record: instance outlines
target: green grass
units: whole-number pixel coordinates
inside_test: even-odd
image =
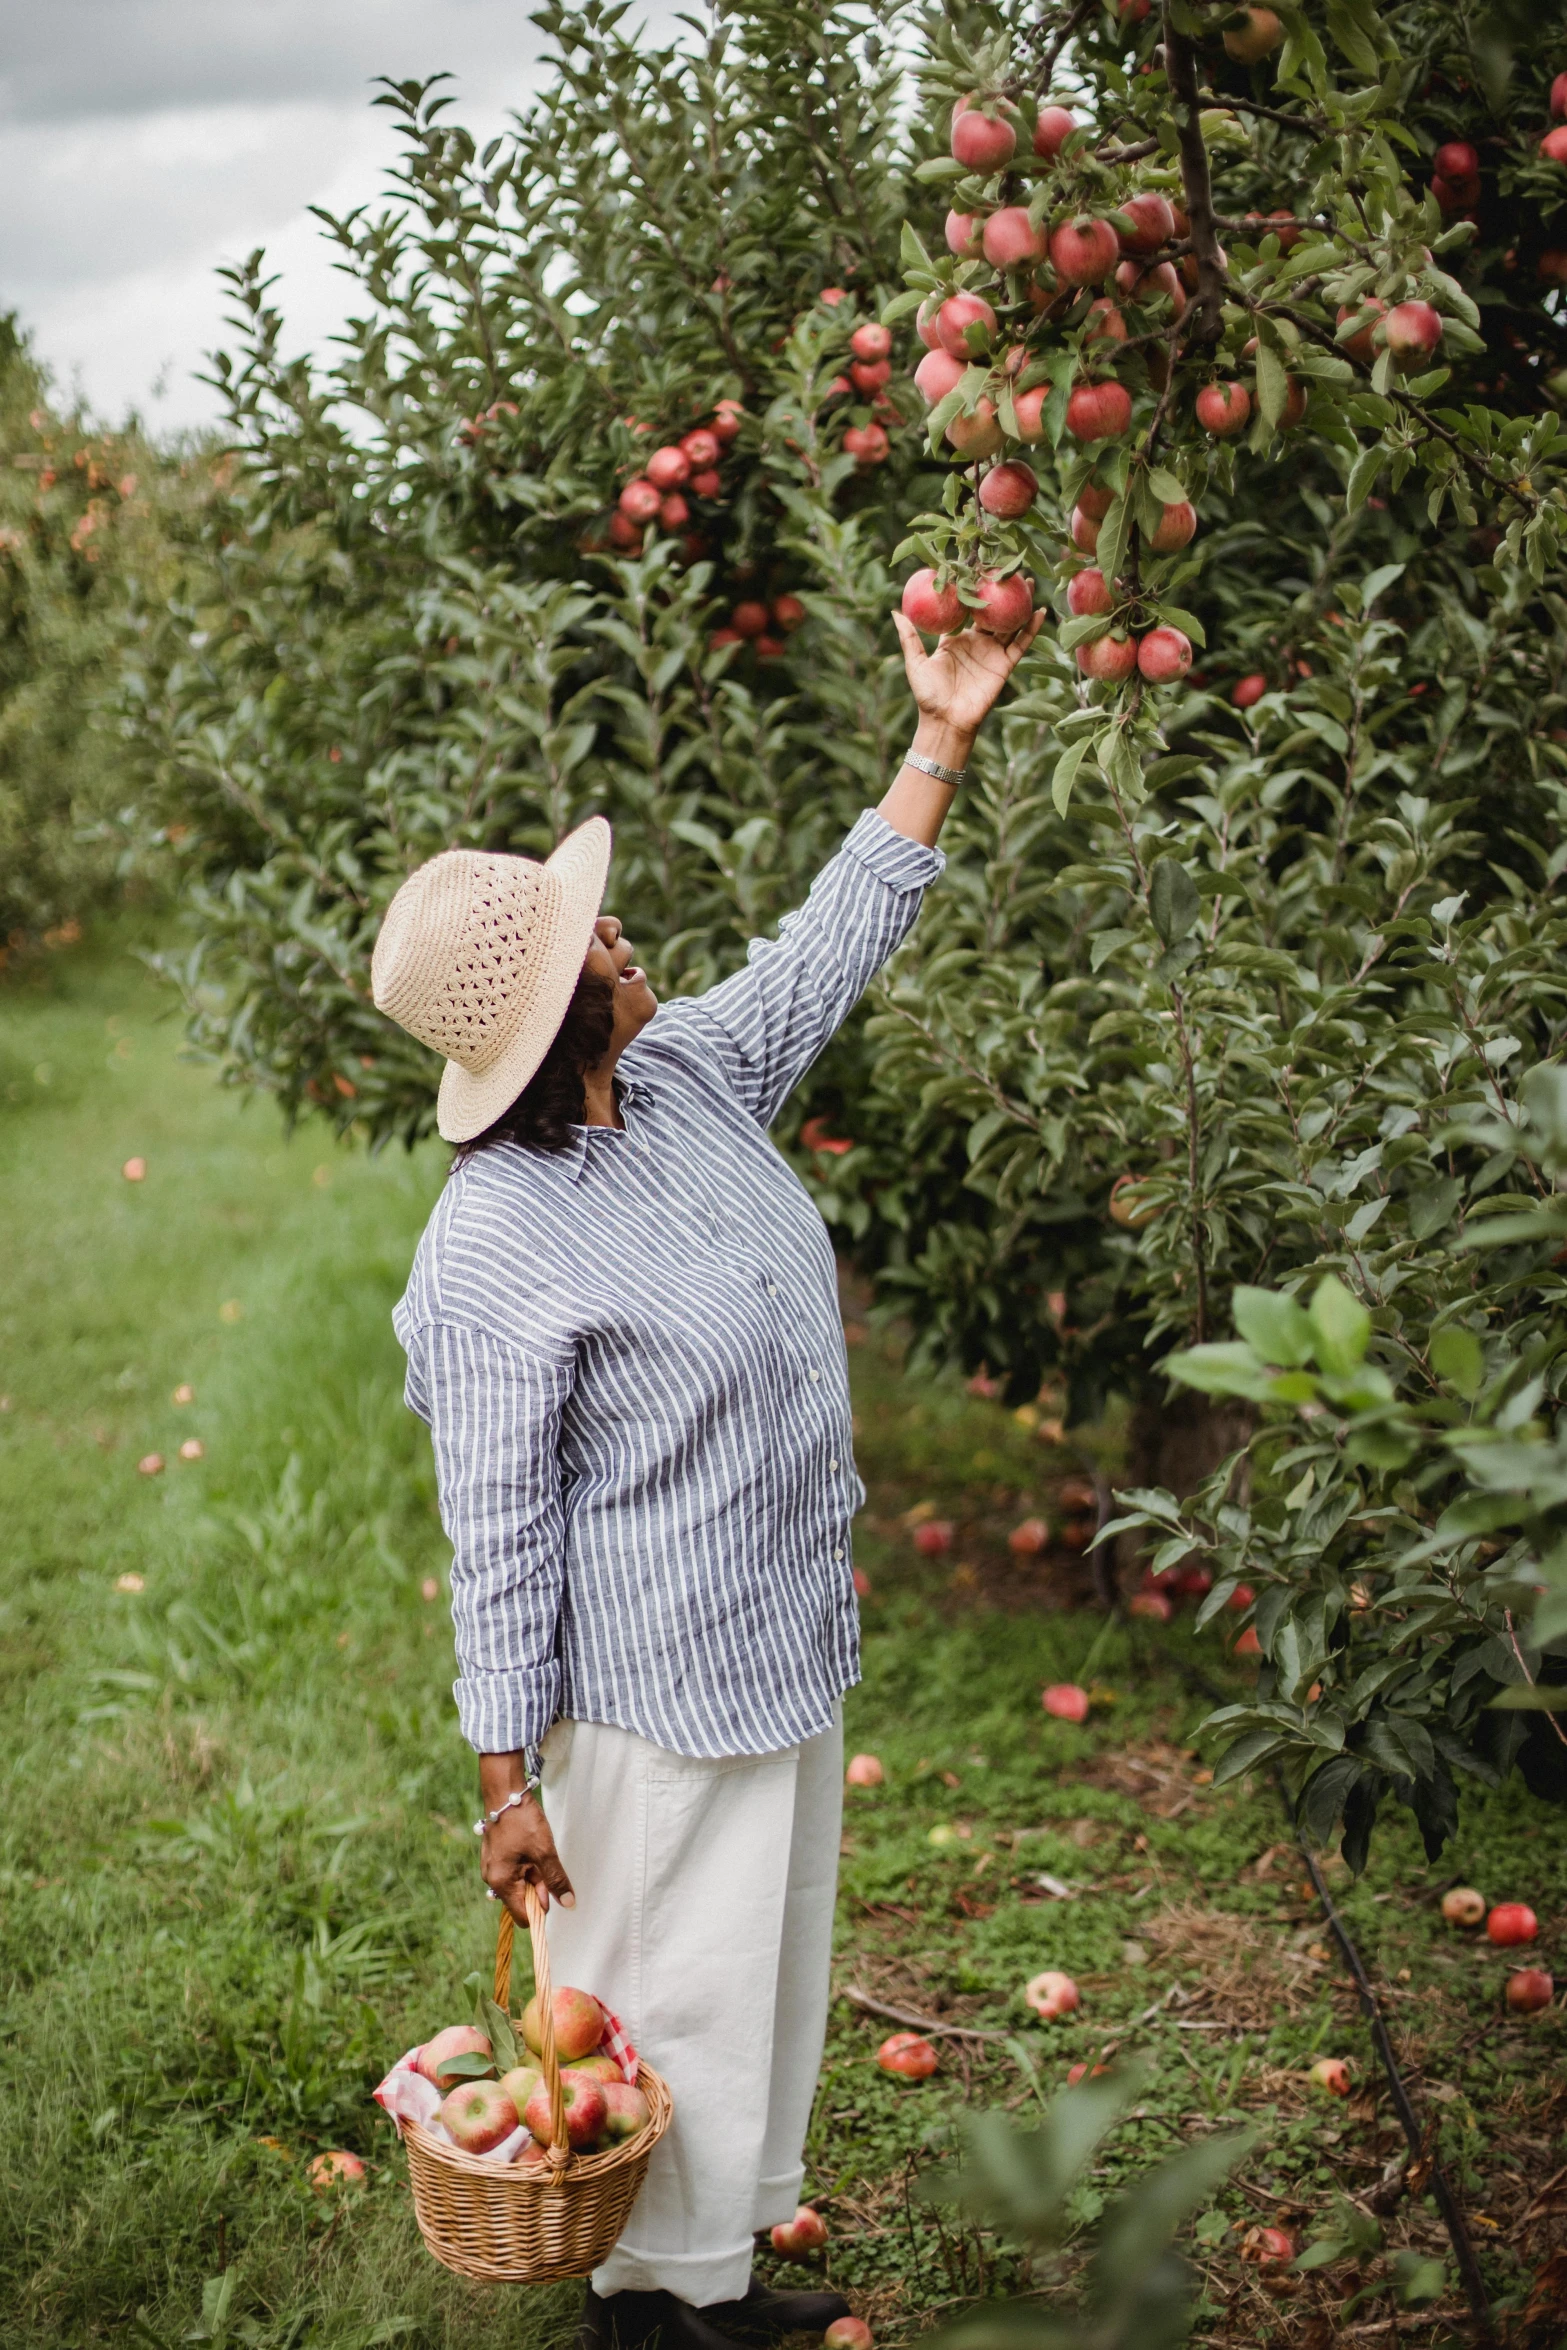
[[[368,1161],[306,1132],[287,1142],[266,1103],[244,1104],[182,1058],[164,1000],[115,939],[26,972],[0,992],[0,1162],[10,1242],[0,1263],[0,1625],[0,2285],[8,2344],[74,2344],[121,2336],[137,2311],[170,2344],[199,2320],[204,2283],[233,2270],[233,2306],[261,2345],[408,2343],[447,2350],[563,2342],[577,2296],[460,2284],[419,2247],[399,2156],[367,2092],[391,2056],[463,2007],[462,1978],[488,1959],[494,1912],[475,1895],[472,1761],[455,1728],[446,1608],[421,1594],[446,1568],[424,1433],[404,1409],[389,1310],[440,1175],[435,1155]],[[903,2086],[874,2066],[885,2024],[838,2000],[810,2152],[832,2233],[829,2266],[889,2339],[1011,2268],[905,2194],[911,2172],[951,2145],[965,2101],[1017,2107],[1108,2046],[1149,2051],[1156,2079],[1080,2206],[1185,2134],[1234,2114],[1262,2124],[1263,2143],[1202,2242],[1210,2338],[1254,2342],[1344,2298],[1348,2265],[1275,2303],[1236,2256],[1245,2224],[1280,2213],[1307,2230],[1344,2191],[1365,2197],[1398,2147],[1350,1995],[1311,1951],[1321,1936],[1267,1787],[1215,1793],[1198,1783],[1186,1655],[1223,1676],[1215,1642],[1111,1631],[1091,1667],[1112,1697],[1080,1731],[1041,1716],[1040,1683],[1082,1674],[1101,1620],[1080,1607],[1081,1563],[1055,1555],[1029,1580],[1007,1568],[1006,1527],[1051,1499],[1066,1456],[956,1387],[906,1384],[883,1341],[852,1354],[867,1482],[866,1684],[849,1702],[850,1745],[882,1756],[888,1784],[849,1799],[838,1977],[893,2005],[1016,2034],[1019,2042],[948,2043],[933,2081]],[[1471,2209],[1495,2292],[1515,2297],[1554,2241],[1550,2212],[1514,2239],[1527,2194],[1564,2160],[1559,2016],[1510,2025],[1499,2014],[1500,1959],[1441,1929],[1434,1897],[1454,1875],[1535,1903],[1548,1965],[1567,1911],[1560,1821],[1514,1788],[1468,1806],[1453,1855],[1432,1872],[1396,1826],[1347,1903]],[[1019,1986],[1047,1964],[1078,1977],[1084,2009],[1053,2029],[1028,2022]],[[367,2192],[322,2200],[303,2181],[312,2150],[356,2146],[373,2164]],[[1369,2092],[1346,2108],[1313,2099],[1301,2076],[1320,2050],[1349,2055]],[[899,1518],[922,1499],[960,1523],[951,1560],[916,1559]],[[1441,2244],[1420,2197],[1388,2215],[1389,2243]],[[1039,1887],[1045,1872],[1078,1890],[1063,1903]]]

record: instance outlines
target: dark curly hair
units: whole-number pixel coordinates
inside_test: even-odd
[[[571,1128],[584,1122],[586,1111],[584,1072],[604,1058],[612,1040],[615,1011],[615,983],[586,969],[580,975],[564,1019],[533,1077],[505,1111],[484,1131],[459,1146],[453,1163],[458,1165],[493,1143],[507,1141],[546,1151],[560,1151],[570,1146]]]

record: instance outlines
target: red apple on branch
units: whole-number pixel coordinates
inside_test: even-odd
[[[996,332],[996,315],[990,304],[980,297],[965,293],[949,296],[942,304],[937,314],[937,334],[941,347],[952,355],[967,360],[988,347]]]
[[[843,449],[862,467],[884,463],[891,449],[885,429],[874,422],[862,427],[850,427],[844,432]]]
[[[1413,300],[1398,304],[1386,313],[1381,326],[1382,339],[1400,367],[1411,368],[1427,365],[1442,341],[1443,322],[1439,313],[1429,303]]]
[[[1196,510],[1189,501],[1184,500],[1164,506],[1158,527],[1148,542],[1155,553],[1171,553],[1186,547],[1195,536],[1197,525]]]
[[[1124,252],[1136,254],[1150,254],[1174,237],[1174,214],[1166,198],[1157,192],[1150,191],[1133,195],[1117,207],[1121,216],[1132,224],[1130,229],[1117,231],[1118,242]]]
[[[1251,415],[1251,397],[1245,386],[1239,382],[1215,383],[1204,385],[1197,395],[1195,408],[1198,424],[1215,437],[1230,437],[1243,430]]]
[[[1112,632],[1079,645],[1076,658],[1081,673],[1098,682],[1121,683],[1132,675],[1137,665],[1137,646],[1129,636]]]
[[[1285,29],[1281,20],[1270,8],[1248,7],[1243,10],[1244,23],[1226,28],[1222,35],[1224,49],[1232,61],[1248,66],[1259,64],[1282,44]]]
[[[1038,482],[1032,468],[1022,461],[1015,460],[992,467],[986,474],[980,486],[978,501],[984,511],[999,518],[1015,519],[1027,512],[1037,496]]]
[[[1097,383],[1080,383],[1069,396],[1065,419],[1067,432],[1083,443],[1121,437],[1129,430],[1132,418],[1132,401],[1124,386],[1113,380]]]
[[[944,236],[949,252],[959,259],[976,259],[981,256],[983,223],[979,215],[963,214],[949,209],[944,226]]]
[[[988,397],[981,396],[972,413],[956,413],[948,422],[945,436],[952,447],[965,457],[979,458],[995,454],[1002,445],[1003,435],[995,405]]]
[[[901,611],[924,634],[940,635],[959,630],[963,621],[963,607],[955,584],[938,591],[933,570],[927,567],[916,572],[905,585],[901,600]]]
[[[929,405],[934,406],[957,386],[966,371],[967,362],[938,347],[928,351],[914,372],[914,384]]]
[[[645,469],[647,479],[663,493],[682,487],[692,471],[691,461],[680,446],[671,444],[655,450],[647,461]]]
[[[880,323],[868,322],[855,329],[850,338],[850,347],[855,356],[863,360],[873,362],[887,358],[893,349],[893,338],[890,329]]]
[[[978,583],[979,605],[973,625],[983,632],[1002,638],[1010,638],[1026,626],[1033,613],[1033,582],[1023,573],[1013,573],[1003,577],[983,575]]]
[[[981,241],[984,258],[998,269],[1020,267],[1043,257],[1045,247],[1042,232],[1034,226],[1026,206],[1007,206],[990,215],[984,224]]]
[[[648,477],[636,477],[621,490],[617,503],[620,513],[629,521],[640,526],[656,518],[661,502],[661,494]]]
[[[1088,555],[1094,554],[1097,548],[1101,525],[1087,514],[1082,506],[1078,505],[1073,510],[1069,524],[1069,535],[1073,546],[1078,552]]]
[[[1230,699],[1233,706],[1241,711],[1252,708],[1268,691],[1268,681],[1264,673],[1254,672],[1241,677],[1232,689]]]
[[[989,115],[979,109],[971,98],[959,102],[952,121],[950,145],[953,157],[971,170],[988,174],[998,171],[1014,154],[1017,142],[1015,128],[999,114]]]
[[[1193,655],[1190,641],[1179,629],[1160,625],[1142,637],[1138,645],[1137,664],[1141,675],[1151,683],[1170,683],[1184,677],[1191,665]]]
[[[1386,314],[1386,306],[1379,298],[1367,296],[1355,304],[1339,308],[1336,315],[1338,345],[1349,355],[1369,365],[1376,356],[1374,337],[1377,322]],[[1360,321],[1353,333],[1346,335],[1344,330],[1347,323]]]
[[[1054,158],[1077,125],[1075,118],[1066,108],[1050,105],[1041,109],[1037,117],[1033,138],[1033,150],[1038,157]]]
[[[1068,584],[1067,597],[1069,611],[1073,617],[1100,617],[1114,610],[1115,597],[1099,568],[1087,568],[1077,574]]]
[[[1050,236],[1048,250],[1051,264],[1062,286],[1084,286],[1100,284],[1113,272],[1120,257],[1120,244],[1113,226],[1106,220],[1084,214],[1059,225]]]

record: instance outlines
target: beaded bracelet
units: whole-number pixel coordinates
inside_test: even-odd
[[[536,1792],[539,1782],[538,1777],[530,1777],[525,1782],[523,1788],[510,1794],[496,1810],[486,1812],[473,1826],[474,1834],[482,1837],[486,1828],[496,1825],[505,1813],[519,1806]]]

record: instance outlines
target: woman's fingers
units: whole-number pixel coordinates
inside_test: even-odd
[[[904,656],[906,671],[911,687],[915,685],[917,668],[922,668],[927,660],[919,633],[910,620],[899,610],[895,610],[892,616]]]

